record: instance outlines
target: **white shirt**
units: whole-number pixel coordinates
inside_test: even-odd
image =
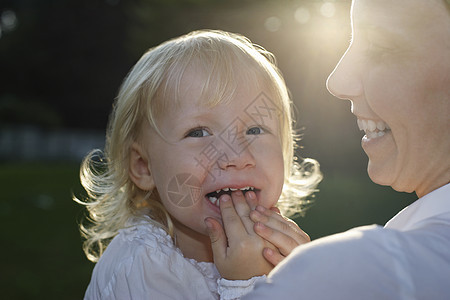
[[[136,219],[129,222],[127,228],[120,230],[118,235],[113,239],[99,260],[94,269],[91,280],[85,295],[85,300],[98,299],[115,299],[119,300],[134,299],[236,299],[249,292],[253,287],[255,281],[260,277],[256,277],[246,281],[232,281],[221,278],[214,264],[206,262],[198,262],[193,259],[188,259],[184,257],[179,248],[175,246],[171,238],[164,230],[153,225],[144,219]]]
[[[265,283],[257,283],[255,289],[242,299],[347,299],[396,299],[450,299],[450,183],[419,199],[399,213],[383,227],[377,226],[368,226],[356,228],[343,233],[326,237],[298,247],[268,275]]]

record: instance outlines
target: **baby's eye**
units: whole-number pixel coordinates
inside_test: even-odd
[[[201,137],[210,136],[211,134],[204,128],[197,128],[190,130],[186,135],[186,137],[192,137],[197,138]]]
[[[246,133],[247,134],[252,135],[256,135],[263,134],[264,132],[264,130],[260,127],[253,127],[249,129],[248,129]]]

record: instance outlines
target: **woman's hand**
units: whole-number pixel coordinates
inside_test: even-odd
[[[299,245],[309,242],[310,238],[305,232],[301,230],[295,222],[282,216],[277,208],[266,209],[262,206],[258,205],[255,210],[251,211],[250,218],[254,223],[254,231],[264,239],[274,245],[278,250],[277,252],[270,248],[264,248],[263,253],[264,257],[272,264],[275,266],[279,263]]]
[[[231,197],[228,195],[224,195],[219,199],[222,218],[223,226],[216,220],[212,218],[205,219],[211,241],[215,264],[222,277],[231,280],[245,280],[255,276],[267,274],[273,269],[273,265],[262,255],[264,249],[270,250],[274,252],[278,251],[275,247],[258,235],[254,230],[254,223],[250,218],[251,210],[256,207],[256,196],[252,190],[245,194],[245,197],[241,191],[233,191]]]

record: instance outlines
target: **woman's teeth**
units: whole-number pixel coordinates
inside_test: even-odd
[[[221,195],[226,194],[232,195],[231,194],[231,192],[235,191],[240,190],[244,193],[251,190],[252,191],[256,189],[253,187],[248,186],[239,189],[233,188],[226,188],[220,189],[214,192],[212,192],[206,195],[210,202],[217,206],[219,206],[219,199]]]
[[[374,138],[383,136],[386,132],[390,130],[390,128],[384,121],[380,121],[374,122],[376,121],[370,120],[358,119],[357,121],[359,129],[365,131],[366,136],[369,138]]]

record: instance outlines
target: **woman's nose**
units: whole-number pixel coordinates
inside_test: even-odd
[[[363,90],[359,74],[359,68],[358,63],[355,59],[355,54],[350,45],[345,53],[335,68],[329,76],[326,83],[328,91],[333,95],[341,99],[353,100],[359,96],[363,94]]]

